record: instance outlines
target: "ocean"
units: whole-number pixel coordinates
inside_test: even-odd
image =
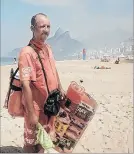
[[[1,57],[0,60],[0,66],[9,65],[15,64],[14,63],[14,58],[10,57]]]
[[[0,60],[0,66],[9,65],[13,65],[14,63],[14,58],[12,57],[1,57]],[[69,60],[77,60],[77,58],[73,57],[68,57],[64,58],[57,58],[54,60],[58,61]],[[17,60],[17,62],[18,62],[18,61]]]

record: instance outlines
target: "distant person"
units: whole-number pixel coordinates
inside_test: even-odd
[[[80,60],[80,54],[78,54],[78,60]]]
[[[83,60],[86,60],[86,50],[84,48],[82,52],[83,56]]]
[[[119,64],[120,61],[119,56],[118,58],[115,62],[115,64]]]
[[[45,128],[48,133],[50,133],[54,131],[54,122],[55,118],[53,115],[49,120],[48,116],[44,114],[44,105],[46,102],[47,97],[48,99],[48,92],[46,86],[46,84],[40,61],[37,54],[34,50],[35,48],[40,55],[43,65],[45,71],[46,69],[46,76],[49,90],[51,92],[56,89],[57,89],[61,92],[62,96],[64,96],[64,92],[61,85],[59,78],[59,77],[55,64],[55,59],[54,59],[51,47],[45,42],[50,32],[50,23],[49,19],[46,14],[40,13],[32,17],[31,22],[31,30],[33,34],[33,36],[29,43],[29,45],[25,47],[23,47],[20,53],[19,60],[18,65],[19,63],[20,81],[22,82],[23,88],[23,98],[24,110],[26,111],[24,114],[24,152],[27,153],[44,153],[44,151],[41,145],[35,145],[36,137],[36,125],[39,121],[44,128]],[[34,46],[34,49],[33,48],[30,46]]]
[[[15,57],[14,60],[14,64],[18,63],[17,62]]]

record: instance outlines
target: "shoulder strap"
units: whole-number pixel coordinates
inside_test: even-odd
[[[12,85],[14,78],[17,73],[19,69],[19,66],[15,71],[11,77],[10,85]]]
[[[14,78],[19,69],[20,68],[17,68],[14,73],[13,73],[11,77],[9,89],[7,97],[7,106],[8,108],[9,99],[11,91],[13,87],[12,83],[13,83]],[[20,91],[22,89],[18,87],[19,88],[15,90],[17,91]]]
[[[22,89],[23,88],[15,86],[12,84],[15,77],[15,76],[19,70],[19,66],[15,71],[11,77],[10,84],[10,88],[13,90],[17,91],[21,91]]]
[[[31,46],[37,54],[41,65],[44,76],[45,80],[48,93],[49,95],[50,93],[47,81],[46,72],[45,72],[43,64],[40,56],[36,48],[33,44],[28,44],[28,46]]]

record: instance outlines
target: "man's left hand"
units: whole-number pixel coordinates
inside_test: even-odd
[[[63,89],[62,87],[60,90],[62,98],[61,96],[62,101],[66,96],[66,94],[64,90]]]

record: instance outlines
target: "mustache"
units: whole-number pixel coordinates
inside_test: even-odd
[[[42,35],[44,35],[44,34],[48,36],[50,34],[47,32],[43,32]]]

